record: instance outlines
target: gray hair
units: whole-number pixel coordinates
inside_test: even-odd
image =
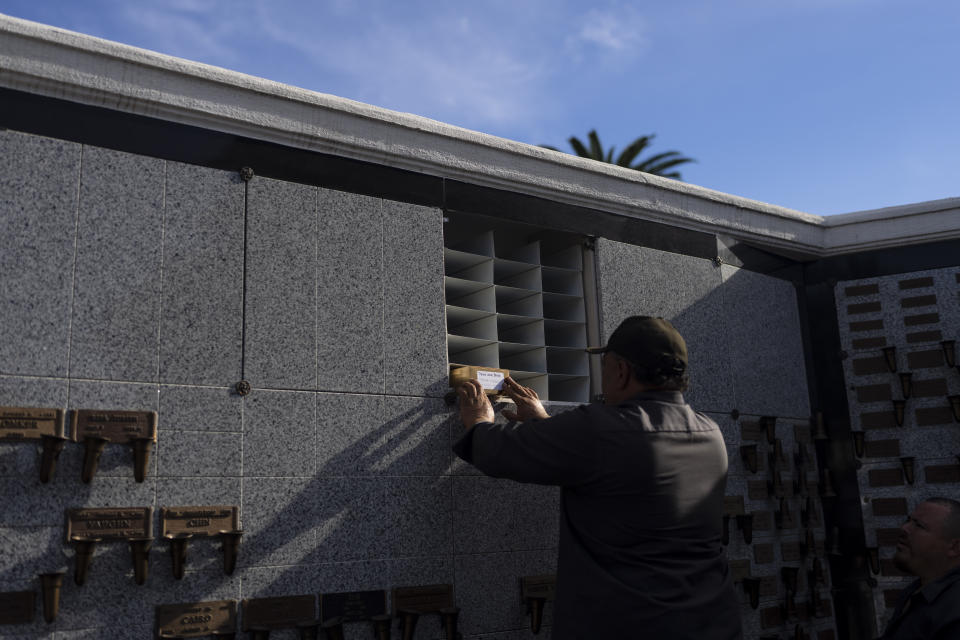
[[[960,501],[950,498],[937,496],[928,498],[923,502],[927,502],[940,505],[948,508],[949,512],[943,524],[943,534],[947,539],[960,538]]]

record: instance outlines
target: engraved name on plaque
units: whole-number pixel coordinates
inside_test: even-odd
[[[454,607],[453,585],[447,584],[439,584],[437,585],[398,587],[393,589],[393,606],[395,615],[402,610],[409,611],[415,611],[422,614],[429,613],[438,613],[442,609]]]
[[[153,411],[88,410],[76,410],[72,413],[71,426],[71,438],[78,443],[86,438],[98,438],[103,439],[110,443],[131,444],[137,440],[148,439],[156,442],[157,432],[157,413]]]
[[[355,622],[369,620],[376,616],[386,614],[386,590],[371,590],[363,591],[321,594],[320,599],[321,619],[341,618],[345,622]]]
[[[0,592],[0,625],[12,625],[29,623],[33,621],[36,605],[36,593],[32,591],[21,591],[19,592]]]
[[[245,631],[251,630],[291,628],[316,622],[316,598],[312,595],[276,597],[249,599],[242,600],[243,616],[243,627]]]
[[[235,633],[237,629],[237,602],[231,600],[159,605],[155,609],[156,634],[158,638],[185,638],[202,637],[215,634],[226,635]]]
[[[11,440],[39,440],[45,435],[58,437],[63,435],[63,410],[51,408],[31,408],[2,406],[0,410],[0,441]]]
[[[227,505],[206,506],[161,507],[162,536],[166,537],[189,533],[195,536],[217,536],[223,531],[233,531],[239,529],[239,510],[237,506]]]
[[[528,599],[535,598],[540,598],[546,601],[550,601],[554,600],[556,587],[556,575],[539,575],[537,576],[528,576],[520,578],[521,590],[521,601],[525,603]]]
[[[128,508],[100,508],[68,509],[67,514],[67,541],[94,538],[105,540],[127,540],[143,538],[152,538],[152,507],[130,507]]]

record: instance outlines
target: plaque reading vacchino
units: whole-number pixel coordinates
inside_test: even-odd
[[[8,407],[0,407],[0,441],[9,440],[41,439],[43,435],[56,436],[61,436],[63,429],[63,410],[51,408],[40,408]]]

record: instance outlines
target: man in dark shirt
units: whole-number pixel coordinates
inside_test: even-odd
[[[902,592],[882,640],[960,640],[960,502],[949,498],[935,497],[919,503],[902,526],[894,559],[896,567],[918,578]]]
[[[516,404],[516,411],[503,411],[506,418],[523,424],[496,425],[494,411],[478,381],[471,381],[458,388],[461,418],[468,431],[453,447],[458,455],[490,476],[562,487],[557,587],[552,634],[554,640],[592,640],[600,638],[658,638],[710,640],[733,640],[741,637],[740,609],[720,542],[727,459],[722,433],[713,421],[687,406],[681,392],[686,386],[687,351],[684,341],[667,320],[636,315],[623,321],[605,346],[591,351],[602,353],[603,404],[582,405],[550,419],[534,392],[507,378],[504,389]]]

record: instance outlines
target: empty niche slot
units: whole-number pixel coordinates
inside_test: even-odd
[[[583,296],[583,289],[582,272],[577,270],[567,269],[563,269],[555,267],[543,267],[541,278],[543,291],[548,292],[579,296]]]
[[[581,322],[585,321],[585,312],[582,298],[578,296],[572,296],[554,293],[543,293],[543,316],[547,318],[571,321],[577,321]]]
[[[492,367],[496,368],[500,366],[498,344],[494,341],[488,341],[467,337],[447,334],[448,360],[450,364],[455,364]]]
[[[535,319],[528,317],[503,314],[498,314],[496,323],[499,340],[506,342],[521,343],[541,346],[545,344],[544,323],[543,319]]]
[[[489,283],[493,283],[494,273],[494,266],[492,258],[445,248],[444,255],[445,275],[470,280]]]
[[[475,226],[466,226],[458,224],[455,231],[449,224],[445,226],[445,246],[457,251],[490,257],[494,257],[494,235],[492,231],[488,230],[483,231],[477,230]]]
[[[544,373],[515,370],[511,370],[510,377],[523,386],[533,389],[542,401],[551,399],[549,395],[549,383],[548,376]]]
[[[579,402],[584,403],[589,402],[589,377],[577,376],[558,375],[550,374],[548,385],[549,400],[556,401]]]
[[[452,334],[492,341],[497,341],[497,316],[489,312],[448,305],[446,309],[447,319],[447,333]]]
[[[583,260],[581,246],[578,244],[569,245],[567,242],[562,245],[555,243],[550,243],[544,242],[542,249],[542,264],[545,266],[576,270],[582,270],[583,266],[582,261]]]
[[[518,227],[512,228],[497,229],[495,233],[495,254],[498,258],[538,265],[540,264],[540,241],[530,239],[527,228]]]
[[[542,289],[541,267],[527,263],[497,258],[494,262],[494,282],[497,284],[537,291]]]
[[[502,342],[499,345],[499,358],[500,366],[505,369],[547,373],[546,351],[545,347],[525,344]]]
[[[586,331],[586,327],[585,323],[552,319],[545,319],[544,324],[545,338],[547,346],[557,346],[575,348],[587,348]]]
[[[497,308],[497,297],[494,285],[449,277],[445,279],[445,291],[446,303],[449,305],[491,312],[495,312]]]
[[[506,286],[496,285],[496,309],[499,313],[540,318],[544,315],[543,295],[539,292]]]
[[[582,349],[574,349],[554,347],[547,347],[547,368],[550,373],[584,376],[589,375],[588,354]]]

